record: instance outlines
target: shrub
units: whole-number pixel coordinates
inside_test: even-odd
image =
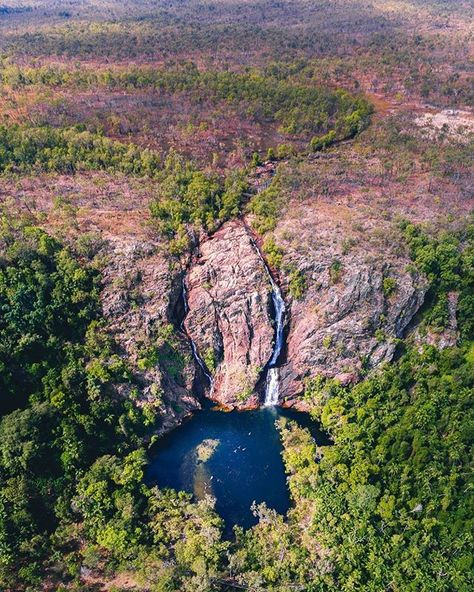
[[[306,291],[307,287],[306,278],[303,272],[297,269],[293,269],[290,273],[289,278],[289,291],[292,297],[299,300],[303,297]]]
[[[383,281],[382,285],[384,294],[386,297],[390,297],[395,291],[397,286],[395,278],[387,277],[382,280]]]
[[[332,262],[330,267],[329,270],[329,274],[330,280],[333,284],[337,283],[340,279],[341,274],[342,270],[342,263],[341,261],[336,259]]]

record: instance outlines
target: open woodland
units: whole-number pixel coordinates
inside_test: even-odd
[[[469,592],[474,589],[474,497],[473,493],[474,385],[474,82],[474,5],[468,0],[0,0],[0,590],[7,592],[220,592],[243,590],[258,592]],[[285,342],[279,363],[279,404],[307,412],[328,437],[329,445],[316,445],[309,430],[288,419],[277,420],[292,507],[283,516],[264,503],[254,505],[255,527],[226,526],[213,498],[159,487],[145,479],[154,444],[201,407],[206,395],[226,410],[258,407],[269,364],[259,340],[274,348],[275,313],[268,273],[280,287],[286,305]]]

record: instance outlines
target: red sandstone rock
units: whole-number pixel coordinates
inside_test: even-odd
[[[186,331],[196,344],[200,355],[207,363],[209,370],[213,359],[215,364],[214,387],[209,396],[224,405],[241,408],[255,407],[258,403],[255,388],[262,370],[271,356],[274,336],[271,314],[271,288],[265,268],[245,228],[240,222],[235,221],[226,224],[201,246],[199,255],[190,270],[187,279],[189,313],[185,320]]]

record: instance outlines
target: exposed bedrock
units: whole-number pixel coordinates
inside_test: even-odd
[[[394,356],[397,340],[404,335],[405,330],[424,301],[427,285],[423,278],[406,270],[409,261],[399,260],[394,264],[381,260],[366,264],[361,257],[347,258],[342,267],[340,277],[335,281],[329,265],[314,260],[306,263],[305,273],[308,279],[308,289],[302,301],[292,300],[290,308],[291,321],[287,342],[286,362],[280,372],[282,397],[290,404],[295,403],[304,389],[305,379],[320,375],[329,378],[335,378],[345,384],[358,381],[363,370],[370,370],[385,361],[390,361]]]
[[[279,402],[304,408],[301,398],[308,377],[322,376],[336,379],[345,384],[358,381],[363,373],[394,357],[397,343],[423,303],[427,287],[426,281],[413,270],[409,260],[400,255],[383,251],[369,258],[363,249],[353,249],[348,255],[340,255],[338,269],[334,268],[334,247],[308,253],[289,250],[288,259],[293,269],[297,269],[305,276],[307,289],[302,300],[294,299],[285,289],[288,312],[286,343],[281,356]],[[185,320],[185,328],[214,377],[214,386],[210,396],[227,407],[245,408],[259,405],[259,399],[255,391],[262,372],[271,357],[275,338],[271,297],[271,287],[266,269],[246,229],[240,222],[235,221],[225,225],[211,238],[204,242],[187,275],[188,299],[189,310]]]
[[[189,339],[193,340],[199,355],[213,376],[213,388],[207,395],[227,407],[250,408],[260,404],[263,370],[272,356],[275,334],[272,289],[267,271],[247,228],[239,220],[225,223],[212,237],[202,241],[185,277],[188,310],[183,323],[184,332],[179,330],[184,310],[181,271],[169,264],[159,245],[152,240],[121,239],[109,241],[108,262],[104,274],[103,307],[110,331],[114,334],[138,381],[138,405],[149,404],[160,407],[163,430],[170,429],[187,414],[200,406],[198,399],[203,378],[192,352]],[[279,364],[279,402],[304,408],[301,396],[308,378],[320,375],[347,383],[357,381],[365,371],[393,358],[398,338],[402,337],[424,300],[427,282],[416,273],[407,258],[389,250],[372,251],[369,257],[363,245],[343,254],[331,232],[331,241],[324,243],[319,232],[317,249],[307,243],[279,240],[285,247],[285,261],[305,277],[306,289],[301,299],[293,298],[286,282],[289,274],[280,275],[287,309],[287,332]],[[126,397],[133,385],[124,383],[119,389]]]
[[[166,431],[180,422],[182,418],[200,406],[195,394],[196,370],[188,340],[176,328],[175,305],[181,297],[181,284],[179,272],[170,271],[169,263],[161,252],[159,243],[127,237],[122,237],[110,241],[107,250],[108,262],[104,271],[104,284],[102,294],[102,303],[109,330],[114,336],[135,376],[135,384],[125,383],[118,388],[124,396],[130,396],[134,387],[137,393],[133,399],[137,405],[150,405],[159,408],[161,419],[160,431]]]
[[[228,407],[246,408],[257,406],[259,402],[255,389],[262,371],[272,354],[274,335],[272,316],[271,287],[266,269],[245,227],[238,220],[226,224],[200,246],[200,251],[189,271],[186,279],[189,310],[184,323],[187,334],[195,343],[201,356],[215,379],[210,397]]]

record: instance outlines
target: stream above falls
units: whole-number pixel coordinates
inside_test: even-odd
[[[216,509],[225,521],[228,534],[234,524],[247,528],[258,522],[250,509],[253,502],[262,503],[284,514],[291,506],[281,454],[282,448],[275,422],[279,417],[286,417],[309,429],[318,444],[325,445],[329,443],[327,438],[307,414],[277,407],[263,407],[257,410],[241,412],[236,411],[228,412],[217,410],[208,404],[206,408],[198,412],[189,420],[159,440],[152,450],[147,475],[147,483],[189,492],[199,499],[209,494],[216,498]]]

